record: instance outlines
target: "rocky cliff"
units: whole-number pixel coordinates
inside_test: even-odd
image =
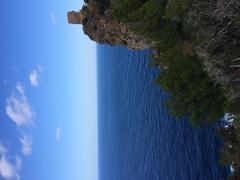
[[[88,0],[79,12],[68,12],[68,22],[71,24],[82,24],[84,33],[88,35],[90,39],[100,44],[119,45],[124,46],[130,49],[135,50],[140,50],[150,48],[154,43],[149,41],[145,38],[135,34],[128,29],[127,26],[113,18],[110,7],[101,1],[93,0]]]

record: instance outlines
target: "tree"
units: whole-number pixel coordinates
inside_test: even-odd
[[[182,46],[179,45],[167,51],[165,55],[163,52],[159,61],[163,62],[168,68],[162,71],[158,78],[156,79],[156,83],[161,86],[165,90],[171,92],[169,100],[167,100],[166,104],[169,109],[171,113],[179,118],[185,117],[189,117],[191,122],[194,126],[198,126],[207,123],[213,123],[220,119],[224,114],[226,98],[223,94],[223,90],[221,89],[219,84],[215,84],[211,81],[206,72],[203,71],[201,64],[199,60],[196,56],[191,56],[187,57],[183,55],[182,50],[183,52]]]

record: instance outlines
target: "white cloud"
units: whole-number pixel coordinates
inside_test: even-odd
[[[9,155],[7,153],[7,148],[0,143],[1,150],[4,149],[4,151],[1,151],[0,154],[0,177],[1,177],[6,180],[20,180],[20,178],[19,171],[21,170],[22,162],[20,158],[21,157],[16,156],[15,159],[15,164],[11,162],[8,158]]]
[[[39,76],[43,69],[41,65],[37,65],[37,67],[30,72],[29,77],[30,82],[33,87],[37,87],[39,84]]]
[[[32,86],[37,87],[39,82],[38,83],[39,79],[37,70],[34,70],[30,72],[29,77],[30,82]]]
[[[56,26],[57,21],[56,23],[56,18],[53,12],[50,13],[51,20],[54,26],[55,24]]]
[[[32,109],[29,104],[28,101],[27,97],[25,95],[23,86],[19,83],[16,87],[16,88],[18,91],[18,93],[12,93],[12,94],[8,99],[7,97],[6,109],[6,113],[11,120],[15,122],[18,127],[33,125],[33,113]]]
[[[61,141],[62,132],[62,128],[60,127],[59,126],[56,130],[56,139],[58,143]]]
[[[19,141],[20,141],[22,145],[22,150],[21,148],[22,153],[26,156],[29,156],[31,154],[32,150],[32,138],[29,136],[25,134],[23,134],[23,135],[20,139],[19,137]]]
[[[15,172],[14,167],[6,158],[5,155],[3,155],[0,160],[0,173],[3,178],[9,179],[14,177],[15,176]]]

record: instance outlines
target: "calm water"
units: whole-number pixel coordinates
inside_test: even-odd
[[[206,127],[199,129],[193,129],[187,120],[178,121],[168,114],[164,104],[167,94],[152,83],[159,70],[149,69],[149,62],[147,58],[149,51],[133,52],[120,47],[98,46],[98,77],[99,99],[99,154],[100,180],[215,180],[226,179],[227,170],[218,165],[218,153],[219,140],[215,137],[215,133],[213,127]]]

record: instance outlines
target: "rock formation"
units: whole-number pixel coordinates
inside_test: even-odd
[[[104,44],[125,46],[130,49],[135,50],[140,50],[150,48],[154,43],[149,41],[145,38],[135,34],[128,29],[126,25],[118,21],[112,17],[110,8],[103,7],[103,3],[95,0],[89,0],[82,8],[79,12],[68,12],[68,22],[71,24],[82,24],[84,33],[88,35],[90,39],[100,44]]]

